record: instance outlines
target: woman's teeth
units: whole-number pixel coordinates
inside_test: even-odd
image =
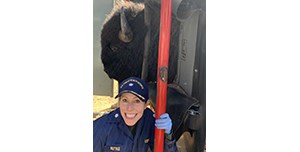
[[[127,118],[133,118],[137,115],[135,114],[126,114],[128,113],[125,114]]]

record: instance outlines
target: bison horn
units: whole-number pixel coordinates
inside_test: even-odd
[[[133,38],[133,33],[129,25],[125,15],[124,9],[122,6],[120,16],[121,26],[121,30],[119,32],[119,39],[124,42],[127,43],[131,42]]]

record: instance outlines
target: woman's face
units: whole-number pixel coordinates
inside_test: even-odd
[[[126,125],[131,126],[135,125],[140,118],[142,117],[144,110],[147,106],[146,103],[145,103],[136,96],[130,93],[123,93],[120,98],[119,103],[120,108],[120,112],[126,124]]]

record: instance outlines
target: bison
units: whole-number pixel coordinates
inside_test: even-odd
[[[144,14],[146,5],[149,10],[151,15],[150,19],[151,23],[151,36],[150,41],[151,45],[149,51],[148,75],[146,77],[146,82],[155,82],[157,77],[157,65],[158,51],[160,20],[160,3],[154,0],[150,0],[145,3],[130,2],[122,3],[118,3],[104,21],[103,27],[101,33],[101,44],[102,48],[101,55],[101,59],[104,66],[104,70],[110,78],[116,79],[119,82],[131,76],[141,77],[145,43],[145,37],[148,29],[145,23]],[[168,81],[169,83],[174,81],[176,76],[177,70],[178,50],[179,34],[180,22],[174,17],[172,17],[171,30],[171,38],[169,54],[169,60]]]

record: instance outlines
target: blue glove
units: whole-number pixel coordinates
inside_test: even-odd
[[[155,126],[159,129],[164,129],[166,134],[170,134],[171,133],[172,125],[172,120],[170,118],[168,113],[165,113],[161,115],[159,119],[155,120]]]

